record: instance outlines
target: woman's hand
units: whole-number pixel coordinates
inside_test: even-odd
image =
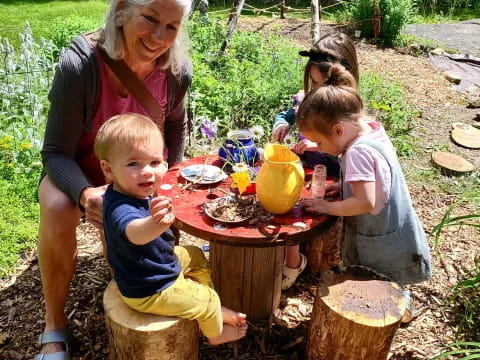
[[[306,198],[302,200],[302,206],[305,210],[305,211],[314,213],[323,214],[328,214],[327,209],[329,202],[325,200],[322,198]]]
[[[279,142],[283,142],[284,139],[287,134],[288,134],[289,128],[288,124],[280,124],[276,126],[275,127],[273,131],[272,136],[275,140]]]
[[[304,154],[304,152],[309,151],[318,151],[319,149],[316,143],[306,139],[302,139],[304,140],[301,140],[292,147],[291,150],[300,155]]]
[[[150,207],[150,213],[154,221],[159,224],[163,225],[167,228],[173,224],[175,217],[173,211],[172,201],[171,198],[163,196],[156,196],[151,200]]]
[[[334,197],[339,196],[341,187],[341,183],[340,182],[336,182],[332,184],[326,184],[325,189],[325,196],[328,197]]]
[[[81,195],[80,199],[80,203],[85,210],[85,214],[86,220],[96,227],[96,228],[103,231],[103,195],[105,192],[108,185],[104,185],[99,187],[89,187],[84,189]]]

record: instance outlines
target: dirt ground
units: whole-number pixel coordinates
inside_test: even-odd
[[[402,161],[415,207],[427,232],[438,223],[446,209],[454,202],[458,194],[464,191],[460,178],[446,178],[450,192],[439,192],[436,185],[422,182],[414,174],[431,169],[430,158],[431,152],[437,149],[448,150],[461,155],[475,164],[477,169],[480,164],[479,150],[470,150],[458,147],[449,140],[449,133],[453,122],[461,121],[472,124],[480,110],[466,109],[462,96],[452,90],[450,84],[441,73],[432,67],[426,58],[410,56],[407,51],[384,50],[360,41],[357,45],[361,68],[379,72],[388,78],[400,80],[405,85],[408,98],[422,111],[414,132],[418,148],[414,158]],[[402,325],[395,336],[389,359],[415,360],[428,359],[441,350],[442,346],[454,340],[455,316],[450,307],[443,305],[448,296],[450,287],[472,267],[480,245],[479,234],[468,228],[450,228],[443,236],[438,253],[432,252],[434,277],[423,284],[411,287],[416,309],[420,309],[420,315],[407,325]],[[103,317],[102,294],[109,280],[109,273],[101,254],[100,246],[94,230],[86,224],[81,224],[78,229],[79,239],[79,254],[77,272],[74,279],[66,312],[74,338],[73,347],[75,359],[103,359],[107,357],[108,347]],[[287,315],[288,322],[270,327],[265,323],[251,323],[247,337],[232,345],[212,347],[202,342],[200,359],[302,359],[309,313],[315,294],[316,277],[304,273],[291,289],[284,293],[282,304],[305,304]],[[31,359],[39,351],[35,341],[44,327],[40,276],[35,251],[25,254],[15,275],[8,279],[0,281],[0,360]],[[240,27],[248,30],[270,32],[278,31],[298,43],[302,47],[308,47],[309,25],[303,20],[274,20],[266,18],[242,19]],[[204,245],[203,241],[184,234],[182,242]],[[472,209],[463,207],[458,209],[458,213],[469,213]]]

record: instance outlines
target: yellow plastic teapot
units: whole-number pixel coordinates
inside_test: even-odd
[[[299,198],[304,181],[304,171],[298,156],[284,146],[279,144],[267,144],[264,151],[264,161],[257,175],[256,182],[256,188],[259,201],[264,208],[271,213],[276,214],[281,214],[289,211],[295,205]]]

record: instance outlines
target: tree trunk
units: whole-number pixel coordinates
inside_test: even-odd
[[[184,360],[199,359],[199,332],[197,322],[174,317],[167,317],[143,313],[134,310],[127,306],[122,299],[116,283],[112,280],[105,291],[103,299],[110,351],[109,360]]]
[[[315,45],[318,41],[320,37],[320,18],[319,14],[320,14],[319,0],[311,0],[311,27],[312,45]]]
[[[308,332],[307,349],[307,360],[381,360],[386,359],[395,333],[400,324],[405,310],[406,302],[398,285],[389,281],[384,277],[365,267],[355,266],[333,268],[323,273],[318,287]]]
[[[230,42],[237,25],[237,22],[240,15],[245,2],[245,0],[238,0],[238,2],[235,13],[231,18],[229,26],[225,40],[222,46],[220,51],[220,55],[224,54]]]
[[[331,227],[324,232],[316,236],[312,239],[301,244],[302,253],[307,257],[307,269],[312,275],[317,275],[332,267],[340,264],[340,244],[343,231],[343,220],[340,216]]]
[[[286,18],[285,15],[285,10],[286,12],[285,5],[285,0],[282,0],[279,6],[280,10],[280,17],[281,19],[285,19]]]

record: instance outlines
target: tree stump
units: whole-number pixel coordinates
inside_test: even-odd
[[[212,269],[212,279],[221,300],[222,305],[234,310],[246,313],[250,320],[264,320],[269,319],[274,310],[279,306],[281,293],[281,283],[283,266],[284,250],[283,246],[263,248],[236,247],[212,242],[210,246],[210,262]]]
[[[392,340],[404,314],[406,303],[399,286],[380,275],[365,267],[356,266],[336,267],[324,272],[322,276],[318,287],[308,332],[307,347],[307,360],[378,360],[387,359]]]
[[[199,359],[199,331],[197,322],[175,317],[167,317],[143,313],[133,310],[122,301],[116,282],[112,280],[105,291],[103,299],[110,351],[109,360],[184,360]]]
[[[330,268],[340,264],[340,245],[342,234],[343,220],[340,216],[331,227],[311,240],[303,242],[301,245],[301,251],[307,258],[307,269],[312,275],[317,275]]]

